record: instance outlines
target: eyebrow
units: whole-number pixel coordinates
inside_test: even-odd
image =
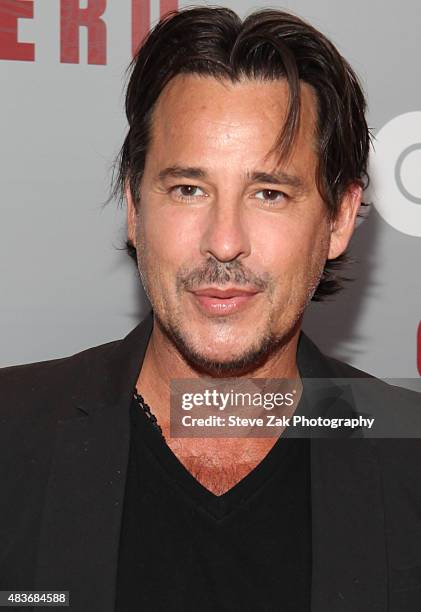
[[[256,182],[274,184],[286,184],[290,186],[300,190],[305,190],[306,186],[303,180],[299,177],[295,175],[292,175],[282,171],[278,171],[273,173],[261,172],[257,171],[252,173],[247,173],[247,178],[252,182]]]
[[[246,177],[250,182],[267,183],[275,185],[283,184],[288,185],[298,190],[302,191],[306,191],[306,185],[302,179],[296,175],[292,175],[282,171],[277,171],[273,173],[269,173],[261,171],[246,172]],[[186,166],[186,167],[175,165],[161,170],[158,175],[158,179],[162,181],[169,178],[207,179],[208,174],[203,168]]]
[[[207,175],[206,171],[200,168],[194,167],[183,167],[176,165],[165,168],[158,173],[158,180],[163,180],[170,177],[173,178],[198,178],[205,179]]]

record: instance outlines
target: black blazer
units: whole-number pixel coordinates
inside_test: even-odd
[[[71,357],[33,364],[10,367],[0,370],[1,468],[0,547],[0,589],[69,590],[72,612],[113,612],[122,510],[129,446],[129,405],[153,325],[151,312],[126,338],[86,350]],[[313,571],[312,580],[312,612],[419,612],[421,608],[421,447],[419,439],[368,439],[351,436],[347,438],[311,439],[312,522]],[[300,332],[297,359],[301,376],[328,378],[370,376],[344,363],[324,356],[306,335]],[[370,393],[398,416],[417,416],[421,411],[420,394],[386,385],[373,377]],[[358,404],[351,394],[346,400],[358,411]],[[278,607],[282,610],[281,592]]]

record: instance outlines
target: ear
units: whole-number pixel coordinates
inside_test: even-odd
[[[350,185],[342,198],[338,212],[335,219],[331,223],[330,246],[329,248],[328,259],[334,259],[340,255],[346,250],[355,228],[356,217],[362,201],[362,187],[355,183]]]
[[[127,180],[125,189],[125,193],[127,205],[127,220],[128,240],[133,247],[136,243],[136,219],[137,215],[129,183]]]

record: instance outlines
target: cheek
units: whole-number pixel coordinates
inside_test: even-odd
[[[283,219],[275,219],[274,221],[268,220],[268,223],[259,223],[259,232],[255,234],[255,238],[254,243],[256,248],[260,253],[263,264],[273,269],[286,270],[293,262],[298,261],[303,257],[306,250],[306,243],[308,239],[304,234],[302,229],[298,228],[296,223],[292,223],[291,220]]]
[[[327,237],[327,229],[323,218],[310,220],[306,218],[305,223],[302,218],[281,219],[266,225],[260,225],[260,230],[255,243],[256,250],[259,254],[259,258],[262,268],[270,271],[280,290],[285,286],[285,280],[288,279],[288,286],[301,283],[304,279],[309,279],[319,272],[321,262],[326,258],[328,246]]]
[[[186,261],[190,260],[195,252],[195,245],[199,245],[197,225],[192,217],[179,210],[174,210],[169,206],[151,207],[145,209],[144,213],[139,220],[139,228],[138,239],[142,246],[144,255],[149,267],[160,268],[162,273],[174,276],[174,272]]]

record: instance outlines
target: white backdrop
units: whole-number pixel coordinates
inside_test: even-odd
[[[149,0],[0,0],[0,31],[1,133],[0,268],[1,282],[0,367],[68,355],[88,347],[122,337],[137,324],[147,307],[134,265],[122,249],[125,237],[125,214],[112,203],[105,207],[111,175],[111,164],[123,140],[126,127],[123,109],[124,71],[131,58],[132,46],[161,12],[175,6],[176,2]],[[369,103],[369,124],[378,138],[372,161],[373,185],[368,196],[376,202],[369,216],[356,230],[350,252],[359,260],[349,272],[357,279],[329,303],[312,304],[306,314],[304,328],[321,349],[379,377],[420,377],[421,362],[417,369],[417,331],[421,316],[420,238],[421,234],[421,82],[419,75],[421,16],[418,0],[395,2],[353,0],[305,0],[270,2],[228,1],[219,4],[234,8],[241,16],[264,5],[290,10],[310,21],[330,37],[351,63],[364,84]]]

